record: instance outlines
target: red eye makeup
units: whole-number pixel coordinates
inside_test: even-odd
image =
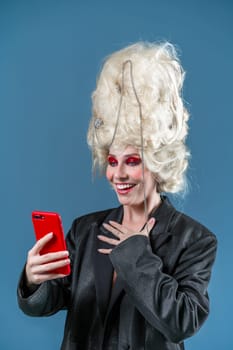
[[[141,158],[137,156],[131,156],[126,159],[126,164],[132,166],[136,166],[140,164],[141,164]]]
[[[140,164],[141,164],[141,158],[138,156],[131,156],[127,157],[124,161],[126,165],[132,166],[136,166]],[[108,159],[108,164],[113,167],[118,165],[118,161],[114,156],[110,155],[109,154],[107,161]]]
[[[110,155],[109,157],[108,155],[108,164],[113,167],[118,165],[118,162],[116,158]]]

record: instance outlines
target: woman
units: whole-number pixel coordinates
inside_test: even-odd
[[[26,314],[35,316],[50,315],[62,309],[67,309],[67,315],[62,350],[97,350],[104,349],[163,350],[184,349],[183,341],[198,330],[208,316],[209,304],[207,288],[216,252],[216,238],[204,226],[176,210],[162,193],[174,193],[185,189],[185,172],[188,162],[189,153],[185,145],[188,115],[181,97],[184,74],[173,46],[169,43],[159,44],[137,43],[115,53],[106,60],[98,80],[96,89],[93,94],[93,114],[88,133],[88,142],[93,152],[93,164],[106,172],[106,176],[117,195],[120,204],[119,208],[89,214],[75,220],[67,236],[68,251],[39,256],[40,251],[52,237],[50,233],[36,243],[30,251],[18,288],[18,299],[20,307]],[[70,277],[49,272],[55,268],[66,265],[71,262],[72,271]]]

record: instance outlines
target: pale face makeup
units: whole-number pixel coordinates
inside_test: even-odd
[[[153,207],[158,201],[159,195],[157,192],[155,180],[151,172],[144,166],[144,179],[143,176],[143,169],[141,156],[136,148],[132,146],[129,146],[124,149],[120,149],[112,147],[110,148],[108,158],[108,164],[106,170],[106,176],[116,193],[119,201],[122,205],[136,207],[140,207],[144,208],[144,195],[148,204]]]

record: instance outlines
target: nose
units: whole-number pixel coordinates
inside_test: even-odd
[[[116,180],[123,180],[127,179],[128,176],[125,168],[124,164],[118,164],[117,168],[116,166],[115,168],[115,172],[114,176]]]

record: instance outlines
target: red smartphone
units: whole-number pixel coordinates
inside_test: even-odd
[[[44,254],[52,252],[62,251],[67,250],[66,245],[62,224],[61,218],[59,214],[52,212],[36,211],[32,211],[32,220],[34,228],[36,239],[37,240],[41,239],[42,237],[51,232],[53,232],[53,237],[45,246],[41,251],[40,254]],[[55,269],[53,272],[56,273],[68,275],[70,274],[70,264],[60,268]]]

